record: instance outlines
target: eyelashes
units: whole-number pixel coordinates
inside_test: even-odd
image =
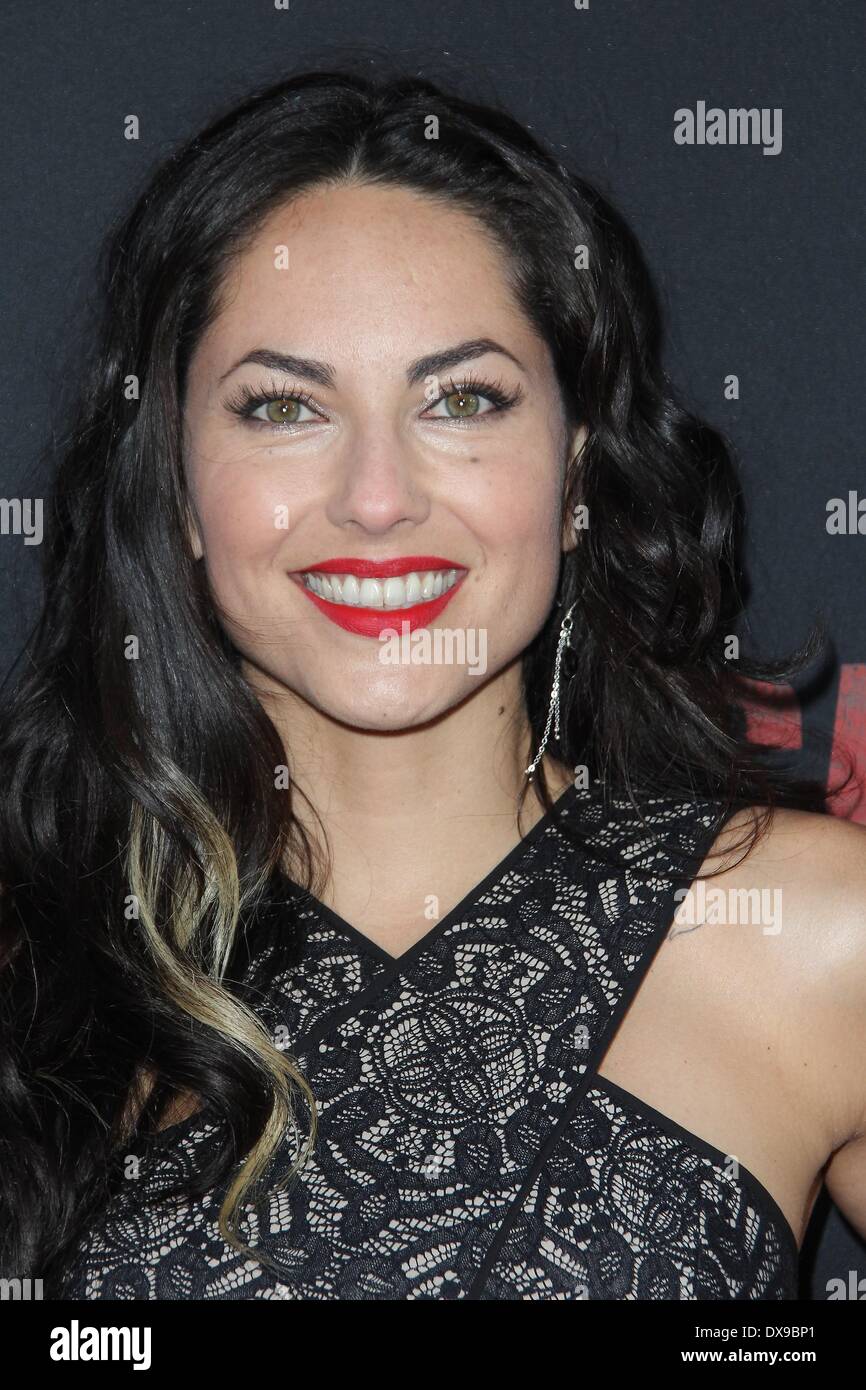
[[[422,418],[444,420],[462,427],[500,415],[518,403],[523,394],[520,386],[508,390],[500,379],[487,380],[470,373],[468,377],[448,380],[435,399],[426,403]],[[284,403],[288,405],[296,403],[314,413],[320,419],[324,418],[324,411],[307,391],[293,383],[285,381],[279,386],[272,382],[255,390],[244,384],[223,402],[225,408],[242,419],[246,423],[279,432],[293,432],[311,422],[300,420],[270,420],[256,417],[255,412],[263,407]],[[491,409],[464,416],[442,415],[431,417],[426,413],[454,395],[458,397],[476,397],[490,402]]]
[[[225,408],[253,425],[261,425],[279,430],[283,430],[299,422],[257,420],[253,418],[254,411],[264,406],[281,402],[297,402],[320,415],[320,408],[310,395],[302,388],[286,383],[282,387],[270,386],[254,390],[245,384],[224,401]]]

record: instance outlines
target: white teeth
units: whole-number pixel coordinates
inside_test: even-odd
[[[440,571],[412,572],[406,575],[380,579],[365,578],[359,582],[355,575],[326,575],[315,572],[303,573],[304,585],[320,597],[336,603],[371,608],[400,609],[441,596],[457,583],[458,573],[456,568]]]
[[[360,606],[374,608],[383,606],[383,591],[382,584],[377,579],[363,578],[360,587]]]
[[[385,608],[397,608],[406,602],[406,586],[401,578],[392,577],[387,579],[384,584],[383,599]]]

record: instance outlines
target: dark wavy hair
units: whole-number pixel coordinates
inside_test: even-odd
[[[564,506],[586,505],[591,523],[563,560],[557,604],[522,659],[525,704],[536,745],[544,728],[561,614],[576,602],[573,644],[567,657],[561,736],[550,749],[565,766],[584,765],[609,797],[711,797],[732,806],[824,808],[819,787],[797,780],[746,739],[740,677],[777,682],[812,654],[812,641],[788,665],[726,661],[724,643],[740,607],[737,551],[740,501],[730,450],[721,436],[678,404],[659,364],[658,321],[648,276],[632,237],[608,200],[565,167],[509,115],[444,92],[428,80],[320,72],[298,75],[257,93],[209,125],[161,166],[106,243],[101,268],[104,308],[47,508],[43,611],[3,696],[0,805],[0,1267],[6,1277],[38,1276],[57,1289],[74,1244],[120,1183],[126,1147],[151,1141],[176,1097],[189,1095],[227,1122],[229,1139],[185,1189],[192,1195],[227,1182],[219,1223],[226,1238],[244,1250],[235,1217],[256,1190],[303,1096],[310,1106],[308,1149],[315,1137],[315,1098],[290,1057],[276,1047],[243,982],[244,943],[267,918],[270,887],[289,863],[297,883],[318,891],[327,861],[294,812],[297,788],[276,789],[274,771],[290,754],[246,681],[189,544],[182,458],[182,409],[189,356],[215,312],[224,275],[271,210],[306,190],[348,181],[399,186],[470,213],[502,246],[518,303],[551,349],[568,421],[585,423],[588,438],[568,473]],[[139,637],[140,660],[127,660],[130,633]],[[541,770],[537,786],[548,812],[553,803]],[[426,139],[428,117],[438,117],[438,139]]]

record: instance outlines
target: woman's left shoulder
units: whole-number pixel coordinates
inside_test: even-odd
[[[764,808],[749,807],[733,816],[715,844],[726,856],[719,863],[732,863],[719,878],[746,891],[757,889],[778,894],[778,934],[787,936],[786,958],[792,969],[804,971],[815,985],[830,979],[839,991],[836,997],[853,992],[866,1015],[866,909],[866,827],[837,816],[787,808],[774,808],[766,828],[745,858],[727,853]]]
[[[837,816],[787,808],[775,808],[766,830],[747,856],[725,854],[720,864],[732,863],[712,882],[725,885],[733,895],[762,893],[772,925],[763,927],[760,966],[776,1008],[798,1042],[798,1066],[819,1077],[826,1103],[832,1107],[835,1133],[843,1141],[866,1129],[866,1079],[861,1060],[866,1054],[866,827]],[[745,808],[730,820],[715,844],[720,851],[736,843],[762,808]]]
[[[837,817],[787,809],[775,812],[765,843],[756,848],[758,870],[780,878],[789,936],[785,953],[787,984],[794,992],[791,1012],[803,1029],[800,1076],[810,1067],[821,1085],[822,1105],[833,1147],[822,1177],[832,1198],[854,1228],[866,1239],[866,1075],[862,1063],[866,1052],[866,827]]]

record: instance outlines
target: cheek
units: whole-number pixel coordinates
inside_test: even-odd
[[[193,495],[208,569],[213,573],[226,574],[236,567],[266,561],[281,544],[292,524],[291,507],[287,505],[285,484],[261,470],[241,466],[228,469],[220,469],[199,478],[194,485]]]
[[[194,496],[204,555],[203,561],[211,595],[229,623],[233,639],[245,650],[249,627],[258,632],[260,624],[265,624],[264,633],[283,611],[289,583],[284,549],[291,520],[285,501],[285,485],[250,468],[234,467],[215,469],[200,478]]]
[[[550,572],[557,572],[560,560],[561,508],[561,484],[553,469],[539,474],[537,467],[518,475],[512,474],[507,484],[498,488],[490,506],[484,526],[486,545],[491,556],[499,558],[520,570],[524,585],[531,587],[546,585]]]
[[[555,598],[561,563],[561,489],[554,465],[543,471],[530,456],[523,469],[508,469],[508,480],[500,478],[482,518],[480,508],[476,513],[476,531],[482,541],[486,557],[485,567],[470,577],[468,612],[478,612],[480,622],[488,628],[489,659],[492,669],[514,656],[532,640],[545,621]]]

